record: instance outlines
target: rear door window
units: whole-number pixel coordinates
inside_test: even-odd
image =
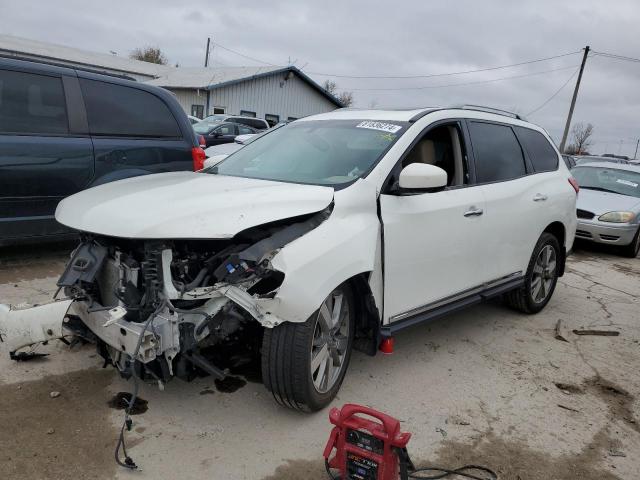
[[[90,132],[94,135],[169,138],[181,137],[180,129],[173,115],[167,106],[161,99],[146,91],[135,88],[92,80],[80,79],[81,85],[86,107]]]
[[[238,126],[239,134],[242,135],[247,134],[251,134],[255,133],[254,130],[249,127],[243,126]]]
[[[69,132],[65,98],[61,78],[52,76],[5,70],[0,70],[0,132],[32,134],[64,134]]]
[[[469,130],[475,158],[476,178],[476,183],[484,183],[514,179],[526,175],[526,168],[522,150],[513,130],[508,126],[482,122],[470,121]]]
[[[520,127],[516,127],[517,134],[524,147],[527,151],[535,172],[555,171],[558,167],[558,155],[546,138],[539,132],[528,128]]]

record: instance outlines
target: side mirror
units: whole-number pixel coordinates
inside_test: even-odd
[[[215,131],[210,134],[211,137],[218,137],[222,136],[221,132],[219,131]]]
[[[417,163],[413,163],[406,166],[401,172],[399,178],[399,188],[409,190],[426,190],[446,187],[447,183],[447,175],[446,171],[439,167],[429,164]]]

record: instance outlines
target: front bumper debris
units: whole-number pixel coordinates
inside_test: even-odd
[[[0,341],[7,344],[12,357],[20,349],[36,344],[62,338],[75,333],[65,327],[68,312],[74,300],[64,300],[28,308],[14,308],[6,304],[0,304]]]

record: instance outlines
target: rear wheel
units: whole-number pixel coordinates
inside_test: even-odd
[[[550,300],[557,282],[560,256],[560,246],[556,237],[549,233],[544,232],[538,241],[531,257],[527,270],[523,286],[505,294],[505,301],[512,307],[525,313],[536,313],[542,310]]]
[[[305,411],[316,411],[328,405],[338,392],[347,369],[351,354],[354,332],[354,304],[351,289],[345,284],[334,290],[325,300],[317,311],[304,323],[284,323],[272,329],[265,329],[262,350],[262,371],[264,384],[272,393],[277,402],[288,407]]]
[[[625,256],[633,258],[637,256],[640,251],[640,226],[631,243],[628,245],[622,248],[622,252]]]

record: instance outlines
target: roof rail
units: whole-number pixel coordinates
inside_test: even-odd
[[[499,115],[508,116],[520,120],[525,120],[525,118],[520,115],[516,113],[496,108],[485,106],[476,105],[468,104],[458,106],[453,108],[457,108],[466,110],[479,111],[489,113],[493,113]]]
[[[100,69],[100,67],[93,68],[87,67],[72,63],[66,63],[58,61],[40,58],[35,58],[18,54],[0,52],[0,59],[15,60],[64,68],[108,76],[133,81],[137,81],[135,78],[128,75],[115,73]]]

